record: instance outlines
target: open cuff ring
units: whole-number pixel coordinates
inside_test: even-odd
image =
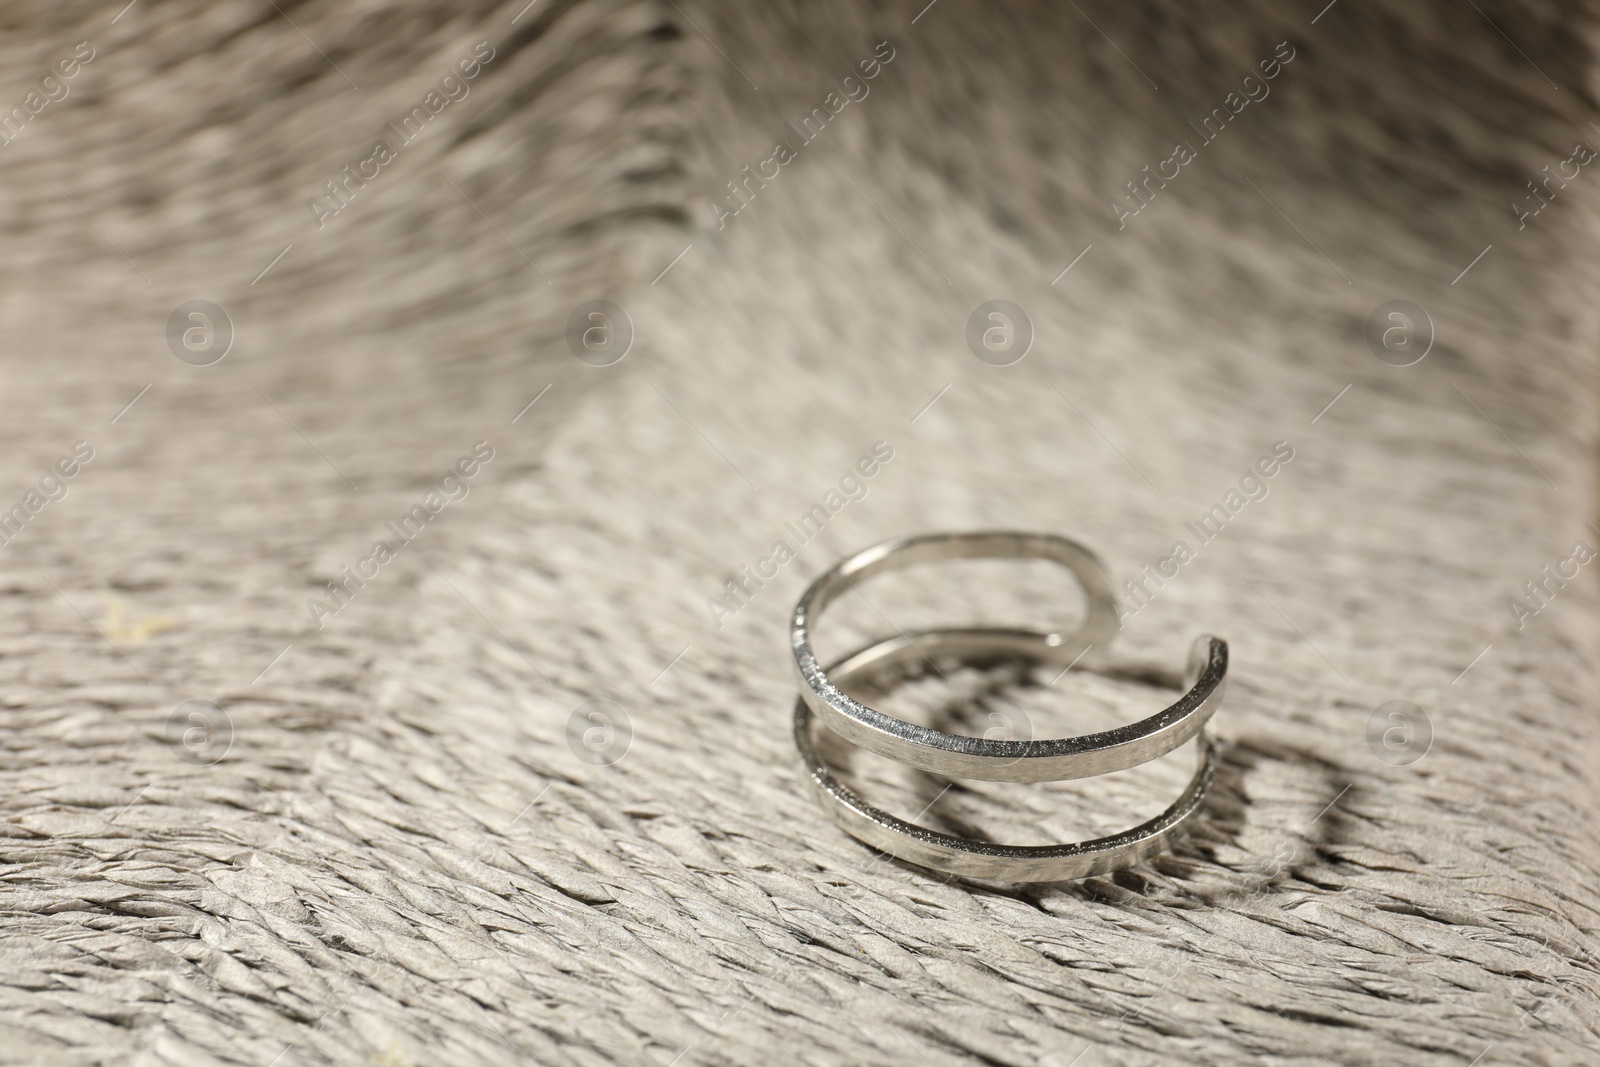
[[[1074,664],[1094,651],[1103,655],[1119,629],[1109,575],[1098,557],[1078,543],[1051,534],[982,532],[927,535],[888,542],[852,555],[815,580],[799,600],[791,620],[791,643],[803,699],[827,727],[857,745],[894,761],[932,773],[967,779],[1012,782],[1042,782],[1091,777],[1140,765],[1177,748],[1198,734],[1223,699],[1228,653],[1225,641],[1205,635],[1196,640],[1190,654],[1183,696],[1172,705],[1140,721],[1099,733],[1048,740],[1002,740],[949,734],[887,715],[850,698],[820,665],[811,647],[811,622],[843,592],[871,575],[920,563],[957,558],[1042,558],[1068,567],[1083,585],[1088,609],[1083,625],[1071,636],[998,629],[937,631],[920,646],[921,656],[943,652],[964,658],[1028,656],[1047,663]]]
[[[1199,809],[1216,769],[1216,748],[1204,729],[1223,698],[1228,664],[1227,644],[1206,634],[1193,643],[1179,700],[1144,719],[1106,731],[1058,739],[1003,740],[947,733],[887,715],[850,698],[843,688],[862,676],[944,657],[969,662],[1008,659],[1072,666],[1085,659],[1099,663],[1119,628],[1108,570],[1090,550],[1068,539],[1040,533],[979,532],[926,535],[883,543],[849,557],[814,581],[801,598],[791,620],[791,643],[801,687],[794,715],[795,742],[822,804],[851,836],[894,856],[954,875],[1009,881],[1050,881],[1084,877],[1128,866],[1156,853]],[[1027,783],[1086,778],[1139,766],[1199,737],[1197,770],[1182,794],[1162,814],[1122,833],[1068,845],[1016,846],[950,836],[909,823],[868,804],[835,777],[812,740],[813,717],[846,740],[901,764],[950,778]],[[1087,608],[1083,623],[1071,635],[998,628],[950,628],[904,634],[874,643],[823,669],[809,639],[813,621],[836,597],[870,575],[919,563],[958,558],[1040,558],[1061,564],[1075,575],[1084,591]]]

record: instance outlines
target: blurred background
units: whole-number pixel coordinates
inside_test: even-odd
[[[0,14],[0,398],[0,590],[6,804],[0,978],[16,1062],[753,1062],[777,1049],[812,1062],[1570,1062],[1594,1042],[1594,756],[1595,338],[1593,11],[1585,3],[791,3],[583,0],[491,2],[10,3]],[[1083,538],[1129,578],[1188,544],[1196,557],[1154,595],[1125,593],[1128,661],[1175,665],[1195,632],[1228,637],[1237,657],[1214,815],[1183,847],[1138,873],[1016,892],[941,883],[867,852],[823,820],[794,765],[783,622],[800,588],[841,555],[881,538],[933,529],[1021,526]],[[954,830],[1066,840],[1127,819],[1184,775],[1027,796],[941,789],[879,767],[861,780],[879,803]],[[1021,625],[1060,607],[1043,577],[909,581],[840,612],[853,637],[983,613]],[[767,585],[730,601],[727,589],[881,441],[892,458]],[[1114,719],[1159,698],[1097,677],[1060,689]],[[1052,692],[1010,679],[1030,730],[1071,730]],[[1293,457],[1239,508],[1224,502],[1266,455]],[[1189,528],[1221,502],[1231,518],[1211,540]],[[907,715],[946,698],[907,693]]]

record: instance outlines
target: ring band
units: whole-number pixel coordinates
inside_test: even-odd
[[[870,805],[836,778],[811,741],[812,708],[804,698],[796,700],[794,723],[796,745],[823,806],[850,836],[897,858],[957,876],[1015,882],[1049,882],[1089,877],[1130,866],[1162,850],[1200,807],[1215,774],[1217,751],[1208,733],[1200,732],[1198,769],[1182,793],[1162,814],[1121,833],[1071,844],[1046,846],[1013,846],[956,837],[917,826]],[[986,649],[985,635],[1004,641],[1007,648],[1018,649],[1026,645],[1025,636],[1036,640],[1026,654],[1050,656],[1057,646],[1048,643],[1049,635],[1024,635],[1017,631],[948,630],[923,632],[890,638],[860,649],[829,667],[828,673],[843,685],[871,671],[918,658],[917,644]]]
[[[900,638],[874,647],[898,646],[882,653],[907,660],[940,654],[1022,656],[1070,666],[1094,649],[1103,654],[1119,630],[1110,579],[1102,561],[1081,544],[1047,533],[979,532],[927,535],[886,542],[850,556],[814,581],[801,597],[791,620],[791,645],[800,681],[801,700],[833,731],[862,748],[917,769],[949,777],[1006,782],[1040,782],[1091,777],[1140,765],[1175,749],[1200,733],[1223,699],[1229,654],[1225,641],[1203,634],[1191,648],[1185,680],[1186,693],[1174,704],[1142,720],[1095,734],[1047,740],[1002,740],[945,733],[879,712],[846,695],[817,661],[810,642],[810,623],[841,593],[873,574],[926,562],[960,558],[1043,558],[1069,568],[1083,586],[1088,610],[1083,625],[1069,636],[1000,629],[937,630],[915,635],[921,645]]]

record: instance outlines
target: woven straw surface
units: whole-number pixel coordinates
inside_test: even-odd
[[[386,0],[362,5],[142,0],[133,6],[9,4],[0,41],[6,107],[86,40],[95,54],[1,152],[4,509],[83,441],[93,454],[0,550],[4,843],[0,871],[0,1060],[52,1064],[820,1063],[1579,1063],[1598,1039],[1594,566],[1551,582],[1595,531],[1595,177],[1573,150],[1594,143],[1587,14],[1566,4],[1294,5],[894,5]],[[1010,887],[949,882],[874,855],[825,820],[794,763],[785,616],[803,585],[842,554],[890,535],[988,526],[1051,530],[1086,541],[1123,577],[1191,549],[1135,600],[1106,674],[959,669],[883,687],[882,706],[955,728],[1059,735],[1144,714],[1198,632],[1221,634],[1234,650],[1217,786],[1193,833],[1150,865],[1070,885]],[[1034,788],[937,782],[831,748],[871,799],[936,827],[1030,844],[1093,835],[1155,813],[1184,781],[1188,751],[1113,779]],[[825,651],[915,626],[1070,622],[1074,587],[1048,568],[969,565],[884,577],[823,620]],[[479,70],[371,180],[326,192],[471,55]],[[990,298],[1025,308],[1034,337],[1022,361],[994,367],[968,350],[968,317]],[[169,350],[168,316],[196,298],[222,306],[236,334],[222,361],[194,367]],[[620,363],[593,367],[568,351],[568,316],[597,298],[623,307],[633,343]],[[1378,360],[1363,330],[1389,300],[1425,307],[1433,343],[1413,367]],[[336,600],[325,584],[365,568],[382,539],[394,556]],[[419,505],[431,518],[409,543],[389,530]],[[829,521],[803,544],[791,527],[820,503]],[[1228,522],[1204,540],[1190,527],[1219,504]],[[1271,83],[1242,79],[1279,56]]]

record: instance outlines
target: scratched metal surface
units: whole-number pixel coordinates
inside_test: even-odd
[[[27,511],[0,552],[3,811],[0,1060],[33,1063],[734,1063],[1579,1063],[1596,1043],[1595,585],[1574,544],[1594,545],[1594,226],[1588,11],[1573,5],[1169,6],[785,5],[627,2],[9,5],[0,102],[29,112],[0,152],[3,506]],[[1218,632],[1234,650],[1218,784],[1195,831],[1166,857],[1120,876],[1020,889],[946,882],[871,854],[824,820],[794,761],[784,620],[802,586],[846,551],[904,532],[979,526],[1042,528],[1086,540],[1144,590],[1126,593],[1118,663],[1175,668],[1194,633]],[[1188,751],[1111,779],[1043,787],[939,783],[834,746],[843,771],[874,802],[937,827],[1030,844],[1075,838],[1152,815],[1183,782]],[[1142,715],[1165,694],[1130,678],[967,671],[906,680],[877,699],[924,721],[1061,735]],[[1046,625],[1074,611],[1071,583],[1043,567],[888,576],[825,620],[824,656],[868,635],[947,622]],[[1024,359],[968,349],[968,317],[991,298],[1023,307],[1033,335]],[[632,346],[573,357],[568,319],[601,298],[624,309]],[[193,299],[221,307],[234,335],[219,361],[214,333],[169,339],[168,317]],[[1399,299],[1426,310],[1384,348],[1382,305]],[[790,532],[819,503],[829,520],[814,538]],[[842,481],[878,445],[874,475]]]

